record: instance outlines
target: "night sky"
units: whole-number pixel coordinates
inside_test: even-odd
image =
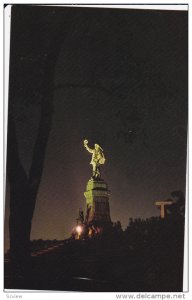
[[[188,80],[187,59],[188,54],[187,11],[161,11],[122,9],[49,7],[19,5],[13,8],[12,18],[10,70],[10,101],[14,101],[15,117],[20,158],[25,169],[28,173],[39,120],[38,90],[46,74],[41,74],[42,47],[38,42],[42,37],[42,42],[48,49],[50,36],[59,29],[64,38],[57,57],[54,74],[54,115],[45,158],[43,174],[38,194],[32,228],[31,239],[62,239],[68,237],[75,223],[79,208],[85,209],[85,200],[84,193],[87,181],[91,178],[90,154],[83,148],[83,140],[88,138],[90,147],[97,143],[104,149],[106,163],[101,170],[102,178],[107,182],[111,192],[110,207],[112,221],[120,220],[124,228],[129,224],[129,218],[146,218],[159,215],[159,211],[154,205],[155,200],[168,199],[172,191],[179,190],[185,191],[186,164]],[[5,219],[5,247],[8,247],[9,184],[7,180],[6,214]]]

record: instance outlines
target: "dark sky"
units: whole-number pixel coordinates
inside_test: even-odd
[[[85,208],[84,190],[91,175],[90,156],[83,147],[83,139],[88,139],[91,147],[94,143],[99,143],[105,151],[106,163],[102,169],[102,176],[111,190],[110,203],[111,217],[113,221],[120,220],[124,228],[128,225],[129,219],[139,217],[144,218],[159,215],[153,201],[169,198],[172,191],[179,190],[185,191],[187,124],[188,45],[187,20],[187,11],[159,11],[126,9],[47,7],[24,5],[15,5],[12,12],[10,75],[10,99],[14,106],[20,157],[27,173],[30,165],[34,143],[38,129],[40,89],[46,74],[42,72],[41,65],[51,46],[51,37],[58,34],[62,39],[61,47],[58,53],[54,70],[54,116],[46,154],[42,179],[39,190],[33,221],[31,239],[62,239],[70,235],[79,207]],[[8,243],[9,184],[7,183],[5,230],[6,248]]]

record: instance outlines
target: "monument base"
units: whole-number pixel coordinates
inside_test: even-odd
[[[84,194],[86,199],[86,207],[85,222],[89,227],[93,226],[102,229],[105,227],[108,227],[112,225],[110,215],[109,198],[110,192],[107,185],[105,181],[101,179],[95,179],[91,178],[88,182],[86,188],[86,190]]]

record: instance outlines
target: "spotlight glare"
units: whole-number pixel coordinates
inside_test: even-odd
[[[76,228],[77,233],[80,234],[82,233],[82,226],[78,225]]]

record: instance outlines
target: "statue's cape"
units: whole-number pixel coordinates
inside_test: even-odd
[[[100,155],[99,162],[100,164],[104,164],[106,159],[105,159],[103,151],[100,151]]]

